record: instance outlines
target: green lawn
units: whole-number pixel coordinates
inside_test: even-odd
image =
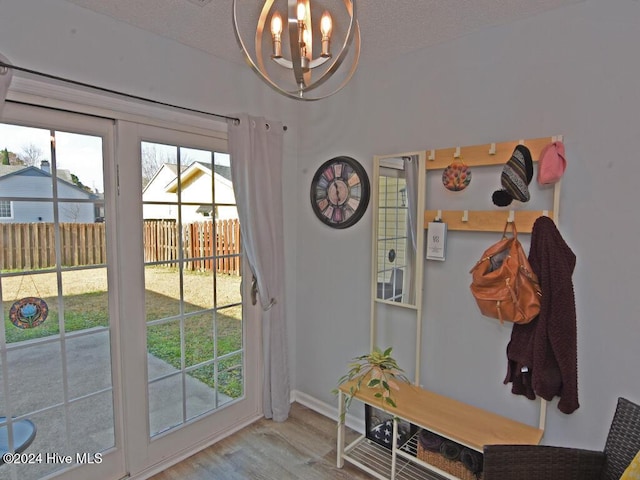
[[[221,309],[215,313],[215,325],[213,312],[197,313],[213,307],[213,282],[210,274],[185,272],[184,278],[185,310],[191,314],[185,318],[157,324],[152,322],[178,315],[179,295],[176,287],[177,273],[174,269],[146,268],[145,273],[147,322],[151,323],[147,329],[147,348],[150,353],[178,369],[182,367],[182,339],[184,343],[184,359],[186,367],[194,366],[212,358],[216,352],[219,357],[242,349],[242,310],[240,306]],[[10,343],[59,334],[59,313],[54,274],[44,274],[37,277],[37,289],[33,287],[36,283],[15,277],[2,278],[6,342]],[[107,327],[109,319],[107,300],[106,272],[102,269],[88,271],[74,271],[63,273],[64,326],[66,333],[96,327]],[[21,329],[14,326],[9,320],[9,309],[18,296],[38,295],[45,299],[49,308],[48,318],[40,325],[30,329]],[[218,386],[221,391],[234,399],[242,395],[242,357],[239,353],[220,362],[218,370]],[[217,277],[216,292],[219,306],[222,302],[239,302],[240,277],[225,275]],[[189,374],[214,388],[215,382],[212,364],[194,370]]]

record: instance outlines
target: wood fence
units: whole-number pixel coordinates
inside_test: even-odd
[[[188,260],[185,264],[186,269],[197,271],[212,271],[214,267],[214,256],[216,257],[215,266],[217,272],[240,275],[240,254],[241,250],[240,235],[240,225],[237,219],[190,223],[182,227],[182,244],[183,258]],[[145,221],[143,233],[145,262],[169,262],[174,261],[178,258],[179,248],[179,234],[176,223],[172,221]]]
[[[28,270],[54,267],[56,263],[55,238],[54,223],[0,223],[0,270]],[[66,266],[92,265],[106,263],[105,223],[60,223],[61,247],[60,251],[61,259],[61,265]]]
[[[237,219],[192,223],[182,227],[182,246],[183,258],[188,260],[185,264],[186,269],[197,271],[213,271],[214,261],[211,257],[217,257],[215,264],[217,272],[240,275],[240,227]],[[28,270],[54,267],[56,263],[55,240],[55,232],[53,223],[0,223],[0,270]],[[103,264],[107,263],[105,228],[105,223],[61,223],[60,227],[61,243],[61,265],[66,266],[77,266]],[[171,267],[179,257],[179,232],[175,221],[144,221],[144,262],[171,262]]]

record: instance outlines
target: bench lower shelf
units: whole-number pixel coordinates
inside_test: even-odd
[[[392,461],[392,451],[377,444],[362,436],[346,448],[343,457],[347,461],[377,478],[386,480],[391,477]],[[401,480],[445,480],[452,477],[442,476],[419,464],[415,456],[417,441],[417,436],[415,436],[400,449],[405,454],[396,456],[396,479]],[[412,457],[411,459],[404,457]]]
[[[387,406],[385,412],[396,417],[393,436],[398,437],[398,421],[407,422],[421,429],[427,430],[477,452],[482,453],[485,445],[508,444],[538,445],[544,432],[542,428],[533,427],[421,388],[411,384],[400,384],[395,394],[398,407]],[[339,410],[337,449],[337,466],[341,467],[344,459],[381,480],[412,479],[439,480],[448,479],[460,478],[429,463],[417,458],[417,434],[403,446],[390,450],[363,437],[345,448],[345,428],[344,421],[346,397],[354,387],[355,380],[339,387]],[[374,389],[364,388],[356,391],[353,397],[367,405],[375,406],[380,404],[380,400],[376,397]]]

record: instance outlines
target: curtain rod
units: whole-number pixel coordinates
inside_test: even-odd
[[[216,117],[227,120],[233,120],[236,124],[240,122],[240,118],[200,110],[173,104],[156,100],[119,91],[67,78],[38,71],[3,62],[4,61],[0,60],[0,76],[5,72],[1,71],[8,68],[39,76],[80,86],[89,88],[103,92],[117,95],[128,98],[146,102],[166,107],[168,107],[199,114]],[[282,127],[284,131],[288,130],[286,125]]]

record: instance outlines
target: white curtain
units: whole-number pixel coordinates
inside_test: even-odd
[[[408,296],[404,300],[412,304],[415,302],[415,271],[417,243],[417,216],[420,210],[417,205],[418,191],[418,179],[419,171],[418,166],[419,160],[417,155],[403,157],[404,168],[406,184],[408,224],[407,272],[404,289]]]
[[[416,238],[417,234],[417,217],[419,210],[417,205],[418,191],[418,177],[419,173],[418,166],[419,160],[417,155],[403,157],[407,194],[407,198],[409,234],[412,248],[415,253],[417,246]]]
[[[284,289],[283,207],[282,194],[282,158],[283,128],[281,123],[243,114],[238,116],[239,122],[231,119],[228,129],[229,147],[231,158],[231,170],[241,227],[242,240],[257,287],[259,303],[262,309],[263,346],[264,366],[263,407],[265,417],[281,422],[288,418],[290,403],[290,391],[288,369],[285,306],[283,297]]]
[[[1,116],[4,105],[8,89],[12,79],[13,69],[6,67],[0,66],[0,114]],[[0,54],[0,61],[6,64],[11,64],[7,58]]]

